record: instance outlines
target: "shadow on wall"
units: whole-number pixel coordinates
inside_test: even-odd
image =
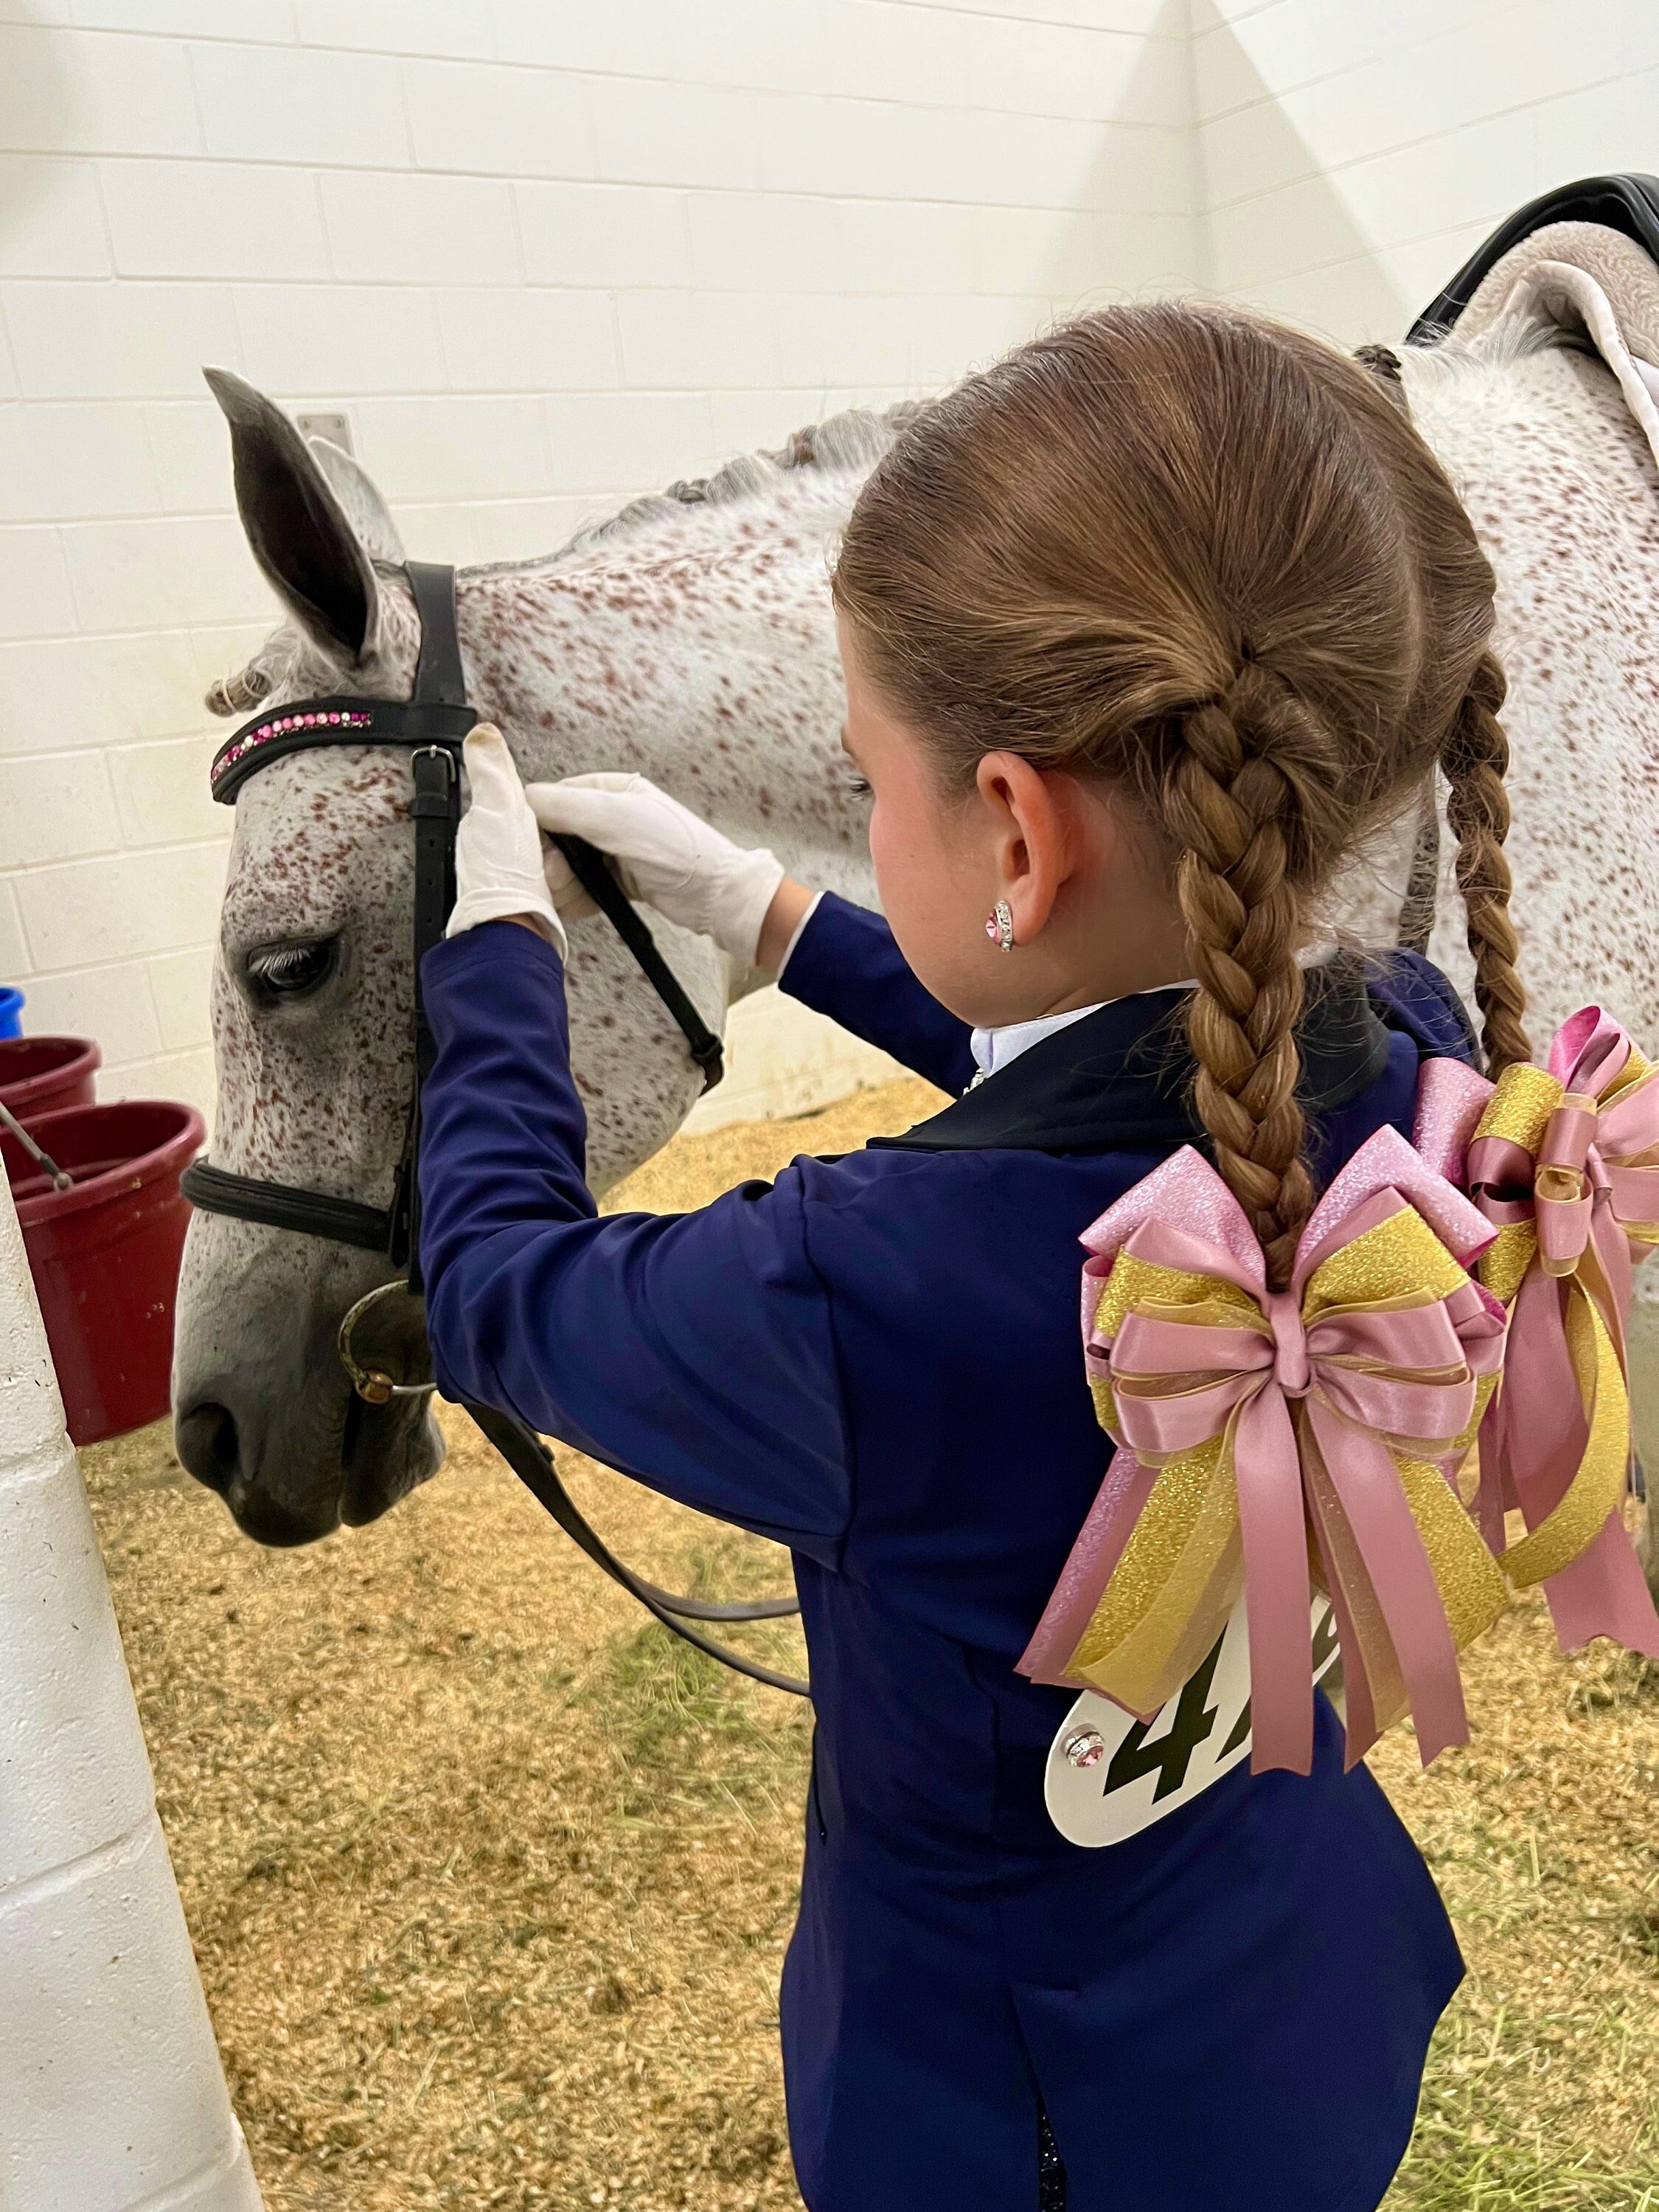
[[[0,24],[0,84],[6,94],[6,160],[0,163],[0,261],[10,270],[13,242],[40,225],[39,209],[66,189],[87,189],[54,163],[28,156],[79,151],[84,117],[52,41],[37,35],[50,20],[23,1],[9,11],[15,19]],[[54,266],[40,273],[64,273]]]
[[[1192,82],[1188,42],[1189,0],[1161,0],[1112,115],[1103,118],[1100,151],[1081,190],[1079,209],[1047,273],[1046,288],[1054,298],[1072,300],[1077,313],[1127,299],[1158,297],[1203,289],[1202,219],[1194,150]],[[1102,212],[1106,216],[1111,265],[1101,266],[1099,258]],[[1153,143],[1138,128],[1154,116],[1168,125]]]
[[[1215,0],[1189,0],[1194,92],[1194,132],[1199,280],[1203,289],[1281,316],[1348,348],[1365,341],[1398,343],[1421,304],[1408,301],[1346,206],[1340,189],[1282,109]],[[1206,121],[1197,110],[1198,84],[1226,82],[1227,112]],[[1448,271],[1462,258],[1449,249]],[[1200,64],[1200,42],[1209,44]]]

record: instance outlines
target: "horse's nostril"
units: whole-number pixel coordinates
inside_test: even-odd
[[[213,1401],[202,1401],[190,1407],[177,1418],[174,1443],[179,1461],[191,1475],[223,1496],[239,1471],[239,1439],[235,1419],[228,1407]]]

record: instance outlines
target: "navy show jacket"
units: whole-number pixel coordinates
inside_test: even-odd
[[[1370,2212],[1407,2143],[1428,2035],[1462,1972],[1451,1929],[1423,1861],[1367,1771],[1342,1774],[1339,1729],[1322,1695],[1313,1775],[1231,1773],[1127,1843],[1089,1851],[1062,1839],[1043,1809],[1044,1759],[1072,1697],[1013,1671],[1099,1486],[1112,1448],[1095,1420],[1076,1331],[1081,1229],[1194,1130],[1175,993],[1118,1001],[1044,1039],[919,1128],[837,1161],[806,1158],[690,1215],[598,1217],[583,1179],[585,1117],[569,1074],[562,971],[552,949],[523,927],[493,922],[436,947],[422,972],[440,1053],[423,1098],[422,1255],[436,1372],[445,1395],[489,1402],[680,1501],[792,1548],[817,1709],[800,1917],[786,1962],[781,2007],[792,2149],[810,2212],[1036,2212],[1039,2095],[1068,2171],[1068,2212]],[[1421,1058],[1470,1054],[1466,1017],[1443,977],[1413,955],[1316,972],[1302,1037],[1319,1166],[1327,1174],[1385,1121],[1409,1134]],[[924,992],[878,916],[826,896],[791,955],[785,988],[953,1092],[973,1075],[966,1029]]]

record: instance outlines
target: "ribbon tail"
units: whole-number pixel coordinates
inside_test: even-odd
[[[1512,1471],[1529,1534],[1504,1555],[1504,1570],[1518,1588],[1555,1578],[1584,1553],[1622,1504],[1629,1459],[1629,1406],[1617,1351],[1595,1302],[1574,1279],[1563,1286],[1540,1275],[1528,1278],[1516,1303],[1508,1357],[1525,1382],[1525,1404],[1511,1407]],[[1567,1303],[1564,1319],[1546,1303],[1564,1296]]]
[[[1589,1435],[1581,1392],[1566,1340],[1562,1308],[1571,1290],[1564,1279],[1548,1277],[1535,1265],[1524,1278],[1512,1305],[1500,1398],[1503,1403],[1507,1469],[1515,1498],[1530,1531],[1537,1529],[1565,1495],[1571,1471],[1579,1466]]]
[[[1335,1496],[1359,1554],[1405,1686],[1425,1766],[1444,1747],[1467,1741],[1468,1733],[1456,1649],[1438,1584],[1393,1455],[1378,1437],[1340,1422],[1315,1400],[1309,1402],[1308,1417]]]
[[[1062,1686],[1077,1686],[1065,1670],[1090,1622],[1157,1479],[1157,1471],[1143,1466],[1133,1452],[1121,1446],[1115,1451],[1097,1497],[1030,1640],[1015,1667],[1018,1672],[1036,1681]]]
[[[1616,1343],[1606,1324],[1600,1300],[1575,1285],[1565,1331],[1552,1331],[1561,1390],[1569,1392],[1577,1419],[1569,1480],[1560,1480],[1560,1462],[1537,1468],[1522,1461],[1519,1486],[1530,1534],[1507,1553],[1503,1565],[1520,1586],[1542,1580],[1561,1649],[1574,1651],[1599,1637],[1608,1637],[1651,1658],[1659,1659],[1659,1620],[1621,1515],[1630,1447],[1628,1397]]]
[[[1514,1502],[1508,1470],[1510,1454],[1510,1419],[1506,1389],[1502,1379],[1482,1418],[1477,1437],[1478,1486],[1471,1510],[1484,1541],[1493,1558],[1500,1558],[1506,1542],[1505,1510]]]
[[[1315,1527],[1327,1593],[1333,1605],[1341,1657],[1343,1700],[1346,1710],[1344,1770],[1349,1772],[1362,1759],[1381,1733],[1358,1623],[1348,1601],[1347,1591],[1322,1522],[1316,1517]]]
[[[1243,1545],[1251,1685],[1253,1774],[1279,1767],[1304,1776],[1311,1771],[1313,1754],[1313,1696],[1307,1626],[1310,1605],[1306,1520],[1296,1437],[1283,1391],[1270,1386],[1240,1409],[1234,1432],[1234,1468]]]
[[[1546,1582],[1544,1588],[1562,1651],[1577,1651],[1598,1637],[1607,1637],[1659,1662],[1659,1620],[1634,1547],[1619,1512],[1611,1516],[1580,1556]]]
[[[1337,1618],[1346,1705],[1346,1768],[1351,1770],[1369,1750],[1382,1730],[1408,1709],[1408,1695],[1388,1630],[1360,1551],[1316,1437],[1304,1428],[1302,1464],[1304,1486],[1322,1565],[1325,1586]]]
[[[1139,1717],[1147,1718],[1182,1686],[1224,1628],[1239,1590],[1242,1565],[1230,1435],[1224,1432],[1190,1454],[1178,1455],[1160,1468],[1073,1648],[1063,1653],[1057,1676],[1066,1686],[1091,1687]],[[1088,1592],[1097,1586],[1103,1561],[1096,1559],[1065,1619],[1068,1627],[1075,1622]],[[1127,1491],[1115,1512],[1127,1519],[1138,1484]]]
[[[1607,1203],[1601,1203],[1593,1209],[1589,1239],[1580,1272],[1591,1276],[1590,1286],[1612,1336],[1622,1373],[1628,1374],[1626,1322],[1634,1290],[1634,1262],[1630,1241]]]

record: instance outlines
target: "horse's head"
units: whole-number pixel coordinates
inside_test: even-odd
[[[259,769],[240,791],[212,988],[218,1099],[211,1156],[231,1173],[386,1206],[402,1146],[413,1079],[411,931],[414,871],[409,758],[398,750],[346,747],[289,756]],[[176,1448],[185,1468],[221,1493],[245,1531],[269,1543],[299,1543],[376,1516],[438,1468],[444,1448],[424,1397],[373,1407],[355,1395],[336,1352],[337,1326],[349,1304],[396,1273],[382,1258],[313,1236],[198,1212],[190,1227],[179,1286],[174,1374]],[[251,664],[209,694],[215,712],[241,714],[319,694],[406,698],[419,640],[396,528],[374,487],[344,454],[307,447],[282,411],[238,379],[214,372],[210,380],[230,425],[238,502],[252,550],[289,616]],[[569,975],[574,1060],[590,1114],[590,1177],[599,1188],[654,1150],[684,1118],[701,1085],[678,1030],[603,921],[574,927]],[[526,752],[492,649],[494,617],[462,586],[459,621],[473,703],[502,720],[522,758]],[[664,949],[706,1018],[718,1021],[726,997],[725,964],[705,942],[664,930]],[[406,1301],[392,1301],[365,1352],[406,1367],[418,1352],[418,1317]],[[556,739],[544,733],[530,764],[541,775],[563,772]]]

